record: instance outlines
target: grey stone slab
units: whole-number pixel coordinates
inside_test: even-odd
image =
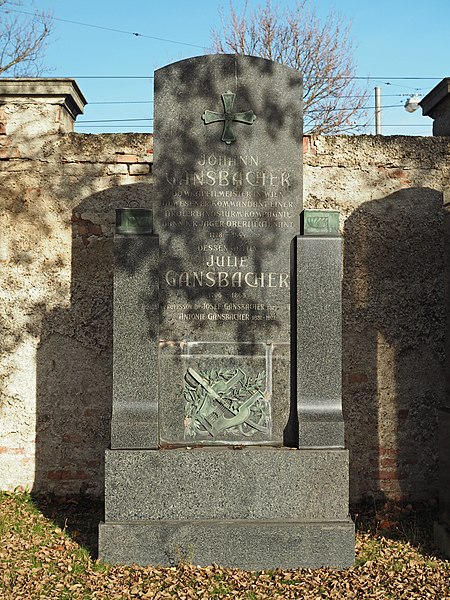
[[[146,420],[144,411],[139,411],[139,416],[130,416],[128,411],[116,409],[115,416],[111,422],[111,447],[119,449],[124,448],[133,449],[152,448],[156,447],[156,441],[154,435],[154,431],[155,413],[150,411]]]
[[[176,342],[267,344],[290,344],[290,247],[292,239],[299,233],[299,217],[302,201],[302,80],[299,73],[282,65],[256,57],[229,55],[212,55],[192,58],[169,65],[155,72],[155,127],[154,150],[155,196],[155,230],[161,237],[161,340],[164,345]],[[269,436],[257,436],[261,442],[272,440],[279,445],[283,440],[283,431],[289,412],[290,384],[290,359],[289,354],[282,384],[273,383],[280,391],[271,395],[272,414],[281,416]],[[172,422],[165,422],[167,411],[161,421],[162,443],[183,441]],[[163,401],[176,407],[183,401],[180,387],[186,371],[170,393],[167,386]],[[239,367],[238,362],[224,354],[221,360],[222,368],[228,372]],[[225,442],[234,435],[221,432],[211,438],[210,443]],[[245,388],[237,403],[245,401]],[[284,411],[283,416],[276,404],[282,404]],[[217,417],[232,417],[227,412]]]
[[[137,451],[114,450],[106,452],[105,497],[105,520],[120,521],[162,519],[271,519],[344,520],[348,515],[348,452],[344,450],[296,450],[284,448],[256,447],[237,448],[229,447],[204,447],[204,448]]]
[[[299,73],[282,65],[259,58],[233,55],[212,55],[192,58],[169,65],[155,72],[155,119],[154,162],[156,211],[155,228],[161,239],[161,286],[164,303],[161,327],[161,339],[187,339],[205,341],[230,340],[286,342],[289,335],[290,242],[299,232],[302,190],[302,80]],[[257,116],[253,124],[231,123],[236,139],[227,145],[222,139],[224,120],[205,123],[205,111],[216,111],[220,118],[224,110],[222,95],[229,90],[234,94],[234,111],[251,111]],[[225,308],[231,302],[240,305],[259,305],[265,308]],[[251,318],[227,320],[230,316]]]
[[[342,238],[312,237],[297,237],[296,269],[297,273],[296,299],[297,381],[297,404],[299,424],[299,448],[344,447],[344,428],[342,412],[341,387],[342,369],[342,302],[341,298],[342,272]]]
[[[113,366],[113,399],[111,433],[111,448],[156,448],[158,439],[158,339],[159,305],[158,282],[159,243],[156,235],[115,235]]]
[[[349,519],[341,521],[324,523],[292,520],[274,521],[170,521],[106,523],[100,525],[99,536],[100,558],[111,563],[172,566],[182,561],[202,566],[213,564],[250,570],[273,569],[318,568],[325,566],[341,569],[351,566],[354,561],[354,524]]]

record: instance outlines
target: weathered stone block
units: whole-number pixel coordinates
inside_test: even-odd
[[[350,520],[327,523],[289,520],[279,521],[238,520],[216,521],[169,521],[110,523],[100,524],[99,537],[102,559],[112,563],[136,563],[143,565],[173,566],[183,561],[202,566],[214,564],[231,568],[236,567],[249,570],[276,569],[319,568],[325,566],[344,569],[354,563],[354,523]]]
[[[128,173],[128,166],[125,164],[109,164],[107,168],[107,173],[113,175],[127,175]]]
[[[218,447],[138,451],[116,450],[106,452],[105,509],[105,521],[221,519],[293,519],[317,521],[335,521],[348,519],[348,452],[344,450],[296,450],[284,448],[266,448],[254,447],[238,449]]]
[[[150,173],[150,164],[146,163],[143,163],[139,164],[131,164],[129,168],[130,175],[146,175]]]

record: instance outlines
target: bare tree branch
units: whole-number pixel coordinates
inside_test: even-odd
[[[367,101],[368,91],[357,86],[354,79],[356,70],[353,56],[354,50],[350,38],[350,25],[338,14],[332,13],[321,22],[309,0],[297,0],[293,9],[273,5],[271,0],[265,0],[265,4],[252,11],[248,11],[247,2],[242,12],[238,12],[232,0],[229,0],[228,14],[221,11],[222,28],[211,31],[213,48],[216,52],[254,55],[285,64],[301,72],[304,80],[304,115],[305,133],[342,133],[360,128],[355,119],[360,122],[364,115],[363,109]]]
[[[16,8],[22,3],[9,0],[0,0],[0,75],[5,73],[12,76],[37,76],[43,71],[42,59],[48,37],[51,31],[51,16],[47,13],[36,13],[29,16],[21,14]]]

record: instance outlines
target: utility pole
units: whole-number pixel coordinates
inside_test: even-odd
[[[375,134],[377,135],[381,135],[381,88],[377,86],[376,88],[375,86]]]

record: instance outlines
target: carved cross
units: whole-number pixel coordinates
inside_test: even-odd
[[[221,140],[227,144],[232,144],[236,139],[232,125],[233,122],[237,122],[252,125],[256,119],[256,116],[252,110],[236,113],[234,110],[235,94],[229,91],[221,95],[224,107],[224,113],[205,110],[202,116],[202,119],[206,125],[215,122],[224,121],[224,125]]]

